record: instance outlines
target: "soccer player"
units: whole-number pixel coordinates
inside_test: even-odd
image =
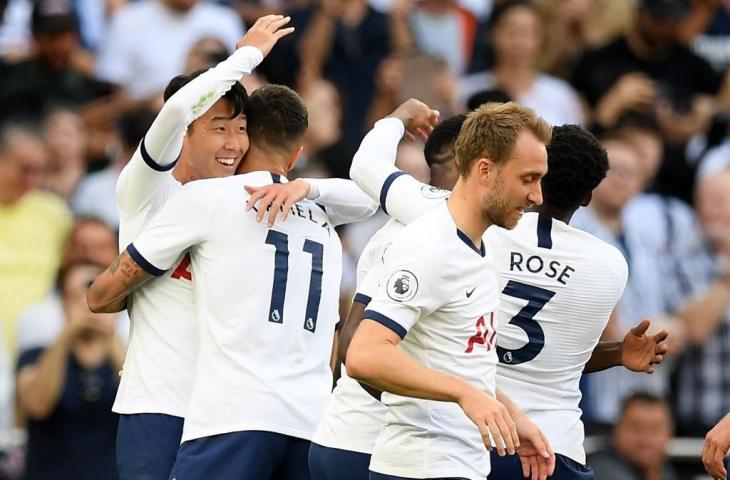
[[[244,112],[247,96],[239,80],[253,69],[273,47],[278,40],[294,29],[285,27],[288,18],[272,15],[258,20],[239,42],[237,51],[219,65],[199,75],[175,77],[165,91],[166,102],[133,156],[120,175],[117,185],[117,201],[120,213],[120,250],[126,248],[152,216],[181,185],[195,179],[232,175],[249,147]],[[192,385],[197,343],[189,257],[180,255],[171,271],[133,293],[127,303],[132,321],[130,341],[119,388],[113,410],[120,414],[117,443],[118,470],[122,480],[140,479],[167,480],[180,443],[184,417]]]
[[[512,418],[505,406],[496,399],[496,356],[494,315],[499,303],[497,280],[481,237],[491,224],[513,229],[525,209],[542,202],[540,180],[547,170],[545,143],[549,142],[551,127],[530,110],[513,103],[487,105],[468,115],[456,144],[459,177],[449,200],[405,227],[387,249],[378,272],[380,282],[347,351],[346,366],[350,376],[385,392],[382,399],[388,408],[385,424],[377,439],[370,464],[370,479],[425,478],[456,478],[483,479],[489,472],[489,459],[483,448],[492,449],[491,436],[500,455],[521,448],[523,455],[541,458],[544,463],[550,455],[544,442],[520,444],[519,435],[536,429],[524,416]]]
[[[181,444],[172,476],[179,480],[209,478],[308,479],[307,458],[309,443],[328,399],[332,379],[329,361],[334,328],[338,315],[339,284],[341,273],[341,246],[334,228],[340,221],[310,199],[293,204],[288,220],[277,225],[275,230],[257,222],[257,208],[249,212],[244,209],[249,197],[244,187],[282,182],[299,157],[307,122],[306,110],[296,93],[285,87],[270,85],[257,90],[248,100],[247,115],[251,145],[239,176],[190,182],[167,201],[143,232],[93,285],[87,298],[93,311],[115,303],[154,276],[163,275],[187,248],[191,253],[200,343],[193,388],[185,419]]]

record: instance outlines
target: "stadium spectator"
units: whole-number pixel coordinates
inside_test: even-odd
[[[37,119],[50,108],[58,106],[67,106],[78,107],[109,92],[105,85],[91,78],[74,64],[74,56],[78,54],[80,48],[77,18],[68,0],[41,0],[34,5],[31,23],[35,54],[26,60],[7,66],[0,78],[0,120],[12,118],[16,119],[20,116]]]
[[[49,154],[49,160],[46,173],[47,177],[45,188],[57,194],[67,200],[74,194],[77,186],[86,173],[86,145],[87,141],[86,128],[82,117],[73,110],[65,109],[58,109],[47,113],[42,122],[42,131]]]
[[[195,42],[203,37],[216,37],[228,48],[232,48],[243,34],[243,27],[239,16],[230,9],[207,1],[191,0],[138,0],[123,7],[114,14],[99,51],[97,67],[97,74],[101,79],[122,87],[124,97],[136,101],[150,100],[160,94],[171,78],[185,70],[185,57]]]
[[[89,262],[102,266],[108,265],[115,259],[118,252],[117,237],[114,231],[100,219],[92,217],[80,217],[76,222],[70,234],[61,262],[62,266],[80,262]],[[64,321],[64,312],[60,293],[54,288],[41,301],[30,306],[19,315],[18,322],[17,349],[21,351],[36,348],[45,348],[52,344],[58,337],[63,329]],[[125,311],[121,316],[117,326],[120,337],[126,342],[128,335],[129,319]]]
[[[668,462],[667,448],[673,433],[673,428],[669,406],[661,398],[645,393],[635,393],[624,402],[619,421],[613,431],[611,449],[589,456],[588,461],[594,472],[595,480],[679,480],[679,477]]]
[[[374,79],[377,67],[390,52],[390,43],[392,39],[391,27],[387,16],[372,9],[365,0],[325,0],[314,14],[299,43],[299,60],[301,65],[300,90],[305,91],[307,83],[322,77],[332,82],[339,90],[342,100],[343,122],[343,140],[351,157],[363,135],[366,115],[376,92]]]
[[[501,3],[495,8],[489,21],[490,38],[495,52],[495,64],[493,70],[469,75],[461,80],[458,89],[458,95],[461,105],[466,104],[468,98],[478,91],[499,88],[522,104],[532,109],[540,116],[552,124],[559,125],[567,123],[576,124],[583,124],[583,111],[578,97],[570,85],[561,79],[540,73],[537,69],[538,57],[540,53],[543,33],[540,14],[536,5],[528,0],[508,0]]]
[[[38,187],[42,186],[47,160],[47,152],[41,138],[33,131],[19,127],[4,127],[0,132],[0,233],[0,317],[3,323],[4,340],[11,354],[15,353],[14,339],[18,314],[27,306],[41,299],[51,288],[71,222],[71,216],[63,201],[53,194],[39,191]]]
[[[99,266],[86,262],[75,262],[64,267],[59,274],[59,286],[66,323],[60,336],[46,348],[35,348],[22,351],[19,358],[16,388],[19,408],[28,418],[28,437],[25,479],[92,480],[116,478],[115,445],[117,417],[111,410],[118,383],[118,371],[122,368],[124,348],[115,333],[115,315],[91,314],[85,301],[85,296],[91,281],[103,270]]]
[[[726,359],[730,357],[730,276],[727,265],[730,258],[730,170],[726,170],[713,177],[709,177],[699,182],[696,203],[699,220],[709,250],[691,259],[694,264],[703,267],[704,276],[692,278],[690,285],[695,296],[703,294],[704,302],[692,301],[684,311],[689,346],[680,360],[678,372],[676,394],[676,410],[678,427],[683,435],[702,436],[730,410],[730,374],[726,366]]]
[[[97,217],[103,220],[115,231],[119,229],[119,214],[116,201],[116,185],[117,179],[123,167],[129,160],[156,116],[155,112],[143,108],[129,111],[123,114],[118,124],[119,139],[112,151],[112,162],[107,168],[89,175],[82,180],[70,202],[72,210],[76,215],[83,215]]]
[[[205,69],[212,67],[226,59],[230,54],[229,48],[218,38],[210,36],[206,36],[201,38],[195,42],[187,53],[184,74],[190,74],[198,70]]]

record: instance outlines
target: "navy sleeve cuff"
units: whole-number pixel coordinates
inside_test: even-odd
[[[140,145],[140,151],[143,159],[146,164],[152,169],[159,172],[163,172],[171,170],[176,164],[179,157],[174,161],[168,165],[161,165],[154,161],[154,160],[149,154],[145,146],[144,138],[143,138]]]
[[[353,302],[357,302],[362,304],[366,306],[370,303],[371,299],[372,298],[368,296],[361,293],[356,293],[353,299]]]
[[[405,173],[401,171],[397,171],[392,173],[387,177],[382,186],[379,198],[381,207],[384,213],[388,214],[386,206],[387,195],[389,190],[393,183],[396,179]]]
[[[377,322],[388,328],[393,331],[402,339],[406,336],[407,330],[395,321],[384,315],[372,310],[366,310],[363,314],[363,319],[369,319]]]
[[[156,267],[146,260],[136,248],[132,243],[126,249],[129,254],[136,263],[146,272],[154,276],[158,277],[164,274],[165,270],[160,269]]]

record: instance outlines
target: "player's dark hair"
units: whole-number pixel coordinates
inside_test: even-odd
[[[238,82],[234,82],[233,86],[221,97],[228,100],[233,108],[233,113],[230,118],[234,118],[245,113],[248,97],[248,95],[243,85]],[[168,84],[164,91],[163,96],[165,102],[184,86],[197,77],[209,69],[201,69],[186,75],[179,75],[173,78]]]
[[[518,7],[527,8],[533,11],[537,15],[541,18],[541,13],[538,7],[533,0],[507,0],[501,2],[493,9],[487,22],[487,30],[490,32],[496,27],[504,16],[511,10]]]
[[[430,168],[435,164],[441,164],[453,161],[454,157],[454,145],[464,122],[466,119],[466,114],[460,114],[446,119],[437,125],[429,136],[424,148],[424,154],[426,162]]]
[[[621,408],[620,417],[623,417],[630,406],[635,403],[642,403],[663,406],[668,406],[666,401],[661,397],[649,392],[640,391],[632,394],[625,399],[622,404]]]
[[[512,99],[508,94],[501,90],[496,88],[480,91],[472,95],[467,101],[467,109],[471,111],[476,109],[482,105],[488,103],[506,103],[512,101]]]
[[[582,127],[575,125],[553,126],[551,142],[547,145],[548,161],[548,172],[542,180],[542,191],[545,204],[564,211],[571,211],[579,207],[584,200],[605,177],[609,167],[608,158],[605,150],[596,137]]]
[[[270,84],[258,89],[250,96],[246,110],[247,124],[248,133],[251,144],[263,148],[284,148],[288,150],[293,149],[302,139],[308,127],[308,114],[305,106],[301,98],[295,91],[288,87],[280,85]]]
[[[118,127],[121,139],[125,147],[132,149],[136,147],[149,129],[157,115],[154,111],[146,108],[139,108],[124,113],[119,120]]]

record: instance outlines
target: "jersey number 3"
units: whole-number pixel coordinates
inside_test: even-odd
[[[269,312],[269,321],[275,323],[283,323],[284,307],[288,275],[288,262],[289,252],[287,235],[270,229],[265,242],[275,247],[274,268],[274,275]],[[303,246],[303,251],[310,254],[312,263],[307,304],[303,328],[308,331],[315,332],[321,296],[323,268],[323,244],[306,239]]]
[[[506,349],[498,345],[497,352],[500,363],[516,365],[532,360],[542,351],[545,341],[544,331],[534,317],[550,300],[554,296],[555,292],[516,281],[510,280],[505,287],[502,293],[509,296],[529,301],[509,322],[525,331],[528,337],[528,343],[520,348],[513,350]]]

